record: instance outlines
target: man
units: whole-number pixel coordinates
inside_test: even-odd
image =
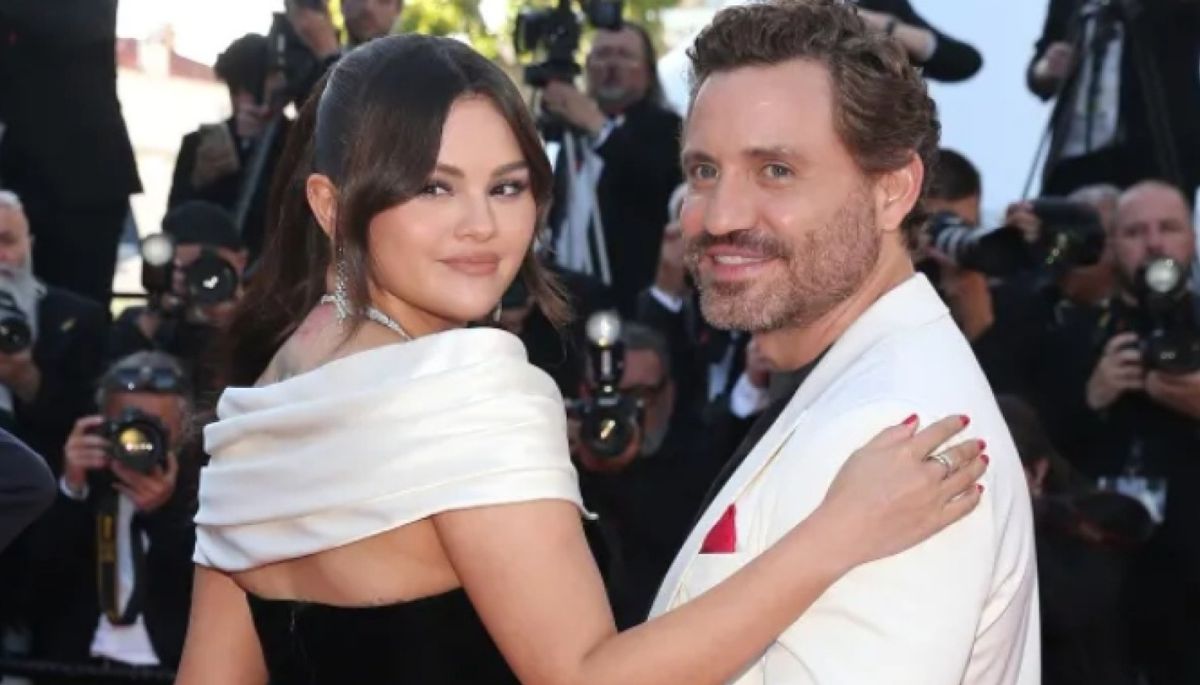
[[[734,389],[746,383],[743,379],[749,336],[739,332],[723,331],[708,325],[700,315],[698,295],[688,279],[684,262],[683,239],[678,220],[687,188],[681,184],[671,196],[668,223],[664,229],[659,261],[653,284],[639,295],[637,303],[637,320],[653,328],[669,341],[672,363],[671,373],[677,384],[682,410],[700,417],[714,409],[713,404],[727,406]],[[742,413],[744,417],[754,412],[758,403],[757,393],[753,393]]]
[[[117,360],[138,351],[162,350],[179,360],[183,365],[202,408],[207,410],[222,390],[213,365],[217,332],[228,324],[243,292],[243,279],[248,261],[248,253],[237,232],[230,215],[218,206],[200,201],[190,201],[168,212],[162,223],[163,233],[174,241],[174,257],[168,273],[167,291],[151,293],[151,306],[127,308],[112,326],[109,342],[109,360]],[[218,267],[231,282],[229,289],[222,292],[223,297],[197,302],[189,287],[187,273],[200,260]]]
[[[623,322],[621,336],[624,347],[624,367],[619,383],[620,393],[641,402],[640,430],[623,454],[608,459],[597,456],[583,441],[572,440],[573,454],[580,467],[580,485],[586,506],[599,515],[599,525],[609,542],[610,560],[601,559],[618,626],[625,628],[643,622],[661,580],[692,525],[704,495],[732,446],[723,451],[721,431],[701,426],[694,416],[679,411],[678,384],[670,373],[671,358],[666,337],[637,322]]]
[[[719,479],[716,493],[671,568],[655,603],[655,615],[697,597],[761,553],[816,509],[843,461],[876,432],[916,411],[924,423],[961,411],[970,416],[973,436],[986,438],[992,459],[983,504],[970,516],[911,551],[856,569],[834,585],[737,678],[736,683],[988,683],[1036,683],[1039,676],[1036,574],[1028,488],[1008,431],[972,352],[929,283],[914,272],[907,249],[922,220],[919,204],[926,186],[925,171],[936,151],[938,124],[924,83],[896,44],[872,33],[854,10],[835,0],[779,0],[723,10],[700,35],[691,54],[696,87],[683,141],[683,162],[690,189],[681,219],[689,262],[701,290],[704,315],[714,325],[751,331],[773,368],[807,374],[785,405],[767,413]]]
[[[102,371],[108,315],[97,304],[57,287],[45,285],[33,275],[33,242],[20,198],[8,191],[0,191],[0,292],[11,306],[8,316],[15,313],[26,321],[32,336],[29,347],[0,352],[0,406],[15,434],[47,459],[55,473],[60,473],[62,445],[74,422],[89,410],[92,384]]]
[[[1044,194],[1064,195],[1083,185],[1108,182],[1124,188],[1145,178],[1164,178],[1178,185],[1191,203],[1200,180],[1200,136],[1194,123],[1200,116],[1200,85],[1195,74],[1200,57],[1200,4],[1175,0],[1153,1],[1051,0],[1042,34],[1026,76],[1030,90],[1044,100],[1056,98],[1051,146],[1044,175]]]
[[[116,0],[72,0],[47,4],[38,0],[9,0],[0,7],[0,118],[4,136],[0,144],[0,176],[4,185],[21,195],[37,244],[34,252],[37,275],[50,285],[64,288],[107,307],[111,294],[119,240],[129,215],[129,196],[141,191],[134,155],[116,92]]]
[[[958,82],[971,78],[982,68],[982,57],[974,47],[950,37],[934,28],[914,10],[908,0],[857,0],[860,14],[871,28],[895,39],[904,49],[915,66],[920,67],[924,76],[931,79],[946,82]]]
[[[1013,393],[1032,398],[1043,374],[1054,371],[1045,367],[1049,362],[1042,348],[1046,331],[1054,329],[1060,321],[1077,316],[1077,311],[1090,309],[1108,300],[1115,288],[1115,270],[1112,246],[1116,201],[1121,192],[1112,186],[1098,185],[1081,188],[1068,196],[1069,200],[1093,208],[1099,217],[1105,236],[1105,250],[1096,264],[1071,268],[1052,273],[1039,270],[989,285],[976,273],[977,282],[965,283],[951,308],[957,312],[959,320],[973,322],[965,331],[995,391],[1001,393]],[[1030,243],[1039,240],[1043,225],[1028,202],[1010,205],[1007,223],[1019,228]]]
[[[284,104],[271,94],[283,86],[277,72],[268,73],[270,47],[266,38],[256,34],[248,34],[235,41],[218,57],[214,70],[219,79],[225,83],[229,92],[232,116],[224,122],[202,125],[198,130],[184,136],[178,153],[167,209],[173,209],[188,201],[201,200],[219,205],[241,220],[237,228],[241,233],[253,259],[260,253],[266,226],[266,205],[272,175],[281,155],[290,121],[280,113]],[[265,142],[270,146],[260,168],[255,169],[253,162],[263,152],[259,146]],[[257,171],[258,175],[250,179],[250,170]]]
[[[116,666],[131,669],[175,668],[180,658],[189,608],[194,540],[194,486],[198,465],[181,452],[191,404],[182,368],[162,352],[142,352],[118,361],[102,377],[97,399],[102,414],[79,419],[65,445],[66,462],[56,503],[38,526],[38,609],[33,620],[34,656],[62,662]],[[105,421],[121,421],[133,412],[165,435],[163,460],[143,472],[115,455],[117,435],[104,429]],[[98,536],[97,516],[110,515],[115,537],[107,543]],[[101,585],[110,589],[111,595],[98,591]],[[114,682],[142,682],[137,677]]]
[[[1200,660],[1190,645],[1200,638],[1200,619],[1192,608],[1200,601],[1200,539],[1194,534],[1200,523],[1200,418],[1200,371],[1156,369],[1154,359],[1144,354],[1149,310],[1140,283],[1143,268],[1153,259],[1167,257],[1194,268],[1195,237],[1187,201],[1177,189],[1162,181],[1141,182],[1121,195],[1111,242],[1118,279],[1118,293],[1103,306],[1069,309],[1038,345],[1046,361],[1036,396],[1055,444],[1076,468],[1092,479],[1105,478],[1123,493],[1139,498],[1162,525],[1145,557],[1136,605],[1141,609],[1145,666],[1152,683],[1192,682],[1200,673]],[[1180,302],[1197,322],[1200,310],[1194,298]]]
[[[389,35],[396,28],[404,8],[404,0],[342,0],[341,7],[351,47],[355,47],[375,39]]]
[[[315,3],[286,0],[286,14],[292,31],[307,50],[312,61],[311,70],[291,87],[298,108],[324,73],[339,60],[345,49],[352,49],[371,40],[388,35],[397,27],[404,7],[404,0],[342,0],[341,12],[345,22],[349,44],[344,49],[326,0],[320,0]]]
[[[597,277],[611,288],[619,310],[626,318],[633,317],[637,295],[653,281],[669,197],[681,179],[678,167],[679,118],[664,107],[652,42],[643,27],[627,23],[618,31],[597,30],[586,64],[587,94],[580,92],[571,83],[550,82],[542,97],[543,108],[569,125],[570,130],[559,153],[556,168],[555,200],[550,217],[556,261],[563,267]]]

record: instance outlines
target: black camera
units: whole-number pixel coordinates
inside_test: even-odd
[[[636,437],[642,420],[643,408],[640,400],[620,393],[619,385],[624,369],[624,347],[620,340],[621,320],[616,312],[604,311],[591,315],[585,327],[590,344],[589,361],[591,370],[589,397],[567,403],[568,414],[579,418],[581,422],[580,438],[591,454],[601,459],[613,459],[626,452]]]
[[[93,433],[102,436],[111,442],[110,456],[116,461],[131,469],[143,474],[149,474],[157,467],[167,468],[168,432],[161,420],[136,408],[130,407],[123,410],[116,419],[107,419],[99,426],[93,429]]]
[[[517,53],[535,52],[540,48],[545,48],[546,60],[524,67],[524,80],[527,85],[536,88],[543,88],[550,82],[555,80],[571,83],[581,70],[574,58],[582,33],[582,22],[572,9],[572,0],[559,0],[557,7],[550,9],[522,9],[518,15],[514,33],[514,47]],[[618,30],[622,27],[623,0],[579,0],[587,20],[595,28]]]
[[[572,0],[559,0],[556,8],[522,9],[518,15],[513,37],[515,51],[519,54],[536,53],[540,48],[545,50],[545,59],[525,66],[523,71],[524,83],[533,88],[544,88],[552,81],[571,83],[582,71],[575,59],[583,29],[583,21],[572,9]],[[596,29],[619,30],[623,25],[623,0],[579,0],[587,22]],[[562,140],[563,123],[544,113],[539,117],[538,126],[547,141]]]
[[[1008,225],[990,229],[980,229],[967,223],[953,213],[943,212],[933,215],[928,231],[932,245],[961,267],[994,276],[1004,276],[1041,266],[1056,271],[1096,264],[1103,254],[1105,237],[1099,214],[1092,206],[1060,198],[1046,197],[1032,201],[1032,208],[1042,224],[1038,243],[1031,245],[1025,241],[1019,229]]]
[[[32,344],[32,329],[27,315],[18,305],[14,296],[8,292],[0,290],[0,352],[11,355],[19,353],[29,349]]]
[[[1139,272],[1137,280],[1137,295],[1139,302],[1140,325],[1137,331],[1141,344],[1141,350],[1146,368],[1170,374],[1184,374],[1200,371],[1200,327],[1197,320],[1196,302],[1188,287],[1189,271],[1187,266],[1168,258],[1159,258],[1151,261]]]
[[[182,269],[183,288],[181,292],[174,289],[176,246],[169,234],[160,233],[149,236],[142,241],[141,250],[143,262],[142,283],[146,291],[161,308],[172,312],[185,305],[211,305],[231,301],[236,297],[240,281],[236,267],[220,256],[216,249],[208,246],[202,247],[200,255]],[[174,303],[168,301],[167,295],[173,295]]]

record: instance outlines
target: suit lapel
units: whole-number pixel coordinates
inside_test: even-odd
[[[792,396],[787,406],[755,446],[705,510],[668,571],[652,609],[651,616],[661,615],[672,606],[689,567],[696,557],[708,532],[725,512],[770,464],[802,422],[810,406],[856,361],[871,347],[897,330],[923,325],[946,315],[946,309],[924,276],[917,275],[888,292],[861,316],[834,344]]]

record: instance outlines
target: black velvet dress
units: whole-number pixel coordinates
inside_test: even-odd
[[[519,682],[508,667],[462,589],[414,601],[378,607],[346,608],[300,602],[269,600],[247,595],[272,685],[515,685]]]

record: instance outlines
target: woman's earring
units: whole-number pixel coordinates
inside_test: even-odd
[[[492,317],[493,323],[499,323],[501,319],[502,309],[502,303],[498,303],[493,313]]]
[[[337,318],[340,323],[345,322],[350,316],[351,310],[348,291],[346,262],[340,248],[336,250],[335,263],[335,271],[333,299]]]

